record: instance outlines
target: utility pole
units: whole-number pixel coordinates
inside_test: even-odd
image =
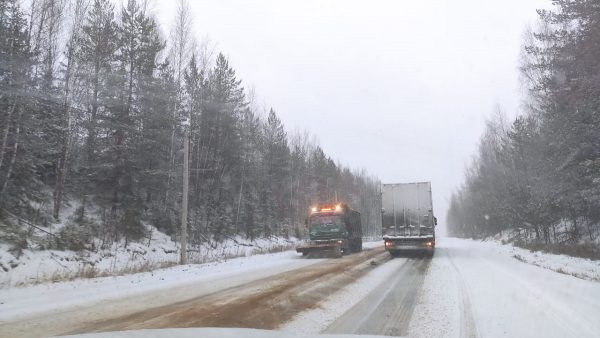
[[[189,135],[186,129],[184,137],[184,154],[183,177],[183,194],[182,199],[181,222],[181,251],[180,264],[183,265],[187,264],[187,227],[188,205],[189,176]]]

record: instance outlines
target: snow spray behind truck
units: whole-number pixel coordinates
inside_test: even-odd
[[[322,204],[312,207],[309,215],[306,221],[308,227],[310,243],[297,248],[296,251],[305,255],[324,255],[338,257],[351,252],[358,252],[362,250],[362,233],[361,216],[359,212],[351,209],[348,205],[341,203],[337,204]]]
[[[393,255],[404,252],[413,251],[421,251],[433,256],[435,245],[435,228],[437,221],[433,214],[431,183],[427,182],[414,183],[382,184],[382,229],[385,249]]]

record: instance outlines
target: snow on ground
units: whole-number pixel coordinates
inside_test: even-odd
[[[520,261],[534,265],[557,272],[574,276],[583,279],[600,282],[600,261],[595,261],[590,259],[547,253],[536,251],[531,251],[526,249],[515,247],[511,244],[499,245],[492,243],[493,248],[497,246],[499,251],[511,256]]]
[[[281,331],[303,334],[317,334],[324,330],[339,317],[359,302],[373,290],[382,283],[390,278],[392,274],[396,272],[398,268],[406,262],[406,259],[392,259],[391,261],[379,266],[371,271],[365,276],[353,283],[334,293],[320,303],[318,308],[300,313],[290,321],[280,328]],[[383,244],[380,242],[366,243],[365,247],[371,247]]]
[[[96,278],[49,284],[41,284],[25,287],[0,289],[0,321],[20,318],[48,311],[55,311],[65,308],[80,305],[87,305],[99,302],[168,289],[175,293],[177,287],[185,291],[185,286],[193,286],[193,283],[225,280],[229,283],[233,283],[241,277],[248,278],[259,278],[308,265],[318,263],[319,259],[306,260],[292,250],[279,253],[267,254],[236,258],[227,261],[179,266],[148,272],[122,276]]]
[[[424,283],[423,293],[421,302],[417,305],[409,330],[410,336],[442,336],[446,337],[469,336],[498,337],[597,337],[600,330],[600,283],[581,279],[522,262],[513,258],[509,249],[497,243],[445,238],[437,240],[436,256]]]
[[[0,243],[0,288],[29,285],[39,283],[66,280],[84,276],[90,277],[115,275],[155,269],[176,264],[179,259],[179,251],[178,244],[172,241],[170,237],[149,226],[150,238],[139,242],[132,242],[126,246],[122,243],[117,243],[96,252],[86,250],[81,252],[53,250],[23,250],[20,255],[13,253],[8,245]],[[259,239],[252,241],[248,241],[241,238],[232,238],[219,243],[206,243],[200,246],[190,248],[190,262],[201,263],[224,260],[230,258],[279,251],[295,246],[298,240],[281,238]]]
[[[81,306],[168,289],[171,293],[170,297],[179,297],[183,299],[190,296],[189,292],[201,292],[194,285],[200,282],[207,283],[214,282],[216,288],[264,277],[318,263],[321,259],[304,259],[293,250],[276,253],[247,256],[201,264],[191,264],[184,266],[177,266],[146,272],[119,276],[84,279],[54,283],[49,283],[0,289],[0,321],[12,320],[49,311],[55,311],[76,306]],[[252,252],[250,247],[244,247],[246,255],[256,251],[257,247],[267,250],[273,242],[262,242],[258,241]],[[363,247],[368,248],[380,246],[382,242],[366,242]]]
[[[382,240],[378,240],[380,241],[375,241],[363,242],[363,248],[368,249],[376,248],[379,247],[383,247],[384,244]]]
[[[436,254],[432,260],[418,297],[418,301],[410,321],[408,331],[408,337],[460,337],[460,325],[461,321],[460,304],[460,289],[456,274],[448,260],[448,256],[441,254],[438,248]],[[438,246],[440,241],[438,238]]]

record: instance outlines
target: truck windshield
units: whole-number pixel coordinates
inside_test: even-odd
[[[343,230],[343,223],[340,215],[320,215],[311,217],[311,229],[316,230],[336,230],[338,231]]]

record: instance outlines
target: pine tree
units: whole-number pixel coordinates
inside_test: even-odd
[[[364,222],[376,224],[378,212],[376,204],[378,181],[361,172],[354,172],[333,161],[306,135],[289,138],[282,121],[272,108],[263,119],[258,108],[249,105],[241,81],[225,56],[219,53],[212,68],[209,63],[211,53],[206,45],[197,58],[192,52],[191,23],[185,0],[181,2],[168,60],[159,60],[165,44],[160,37],[160,29],[141,2],[128,0],[121,9],[117,24],[112,0],[52,0],[35,2],[28,23],[16,0],[0,0],[0,207],[0,221],[4,227],[1,236],[22,248],[29,242],[22,220],[42,227],[61,220],[61,206],[69,204],[77,207],[58,235],[62,248],[85,249],[94,235],[107,245],[124,238],[126,243],[144,236],[145,222],[173,236],[177,235],[181,196],[180,191],[183,129],[189,127],[192,142],[191,153],[192,185],[189,223],[191,245],[241,235],[251,239],[269,236],[302,235],[304,218],[311,203],[328,201],[337,196],[363,212]]]
[[[117,36],[114,18],[114,9],[109,0],[95,0],[83,28],[80,51],[83,67],[81,75],[84,79],[88,90],[86,99],[87,113],[85,126],[87,130],[86,141],[86,158],[90,167],[94,165],[96,158],[96,143],[99,114],[102,114],[109,103],[110,95],[107,88],[115,57]]]
[[[79,66],[79,56],[77,52],[82,33],[81,28],[82,28],[86,10],[85,0],[76,0],[73,4],[71,28],[68,34],[65,49],[65,60],[62,64],[62,75],[60,89],[61,93],[60,108],[61,113],[57,122],[59,133],[59,149],[56,159],[56,176],[53,194],[53,218],[57,221],[59,220],[61,207],[63,203],[66,187],[67,177],[71,164],[75,134],[76,109],[77,109],[74,98],[77,91],[74,87],[77,79],[76,73]]]
[[[289,150],[287,142],[287,135],[284,129],[283,125],[273,109],[270,109],[268,117],[264,129],[265,140],[264,149],[265,153],[264,157],[265,161],[266,187],[265,194],[270,198],[265,198],[266,202],[264,211],[267,217],[278,221],[276,222],[270,222],[274,228],[277,225],[289,224],[289,200],[290,188],[289,165]],[[281,230],[277,228],[277,233],[281,235]]]
[[[36,170],[39,162],[35,155],[40,145],[35,143],[35,137],[31,137],[36,125],[34,115],[37,104],[35,83],[32,79],[31,73],[34,63],[33,53],[31,52],[28,38],[27,23],[17,1],[13,0],[1,0],[0,5],[0,124],[2,142],[0,152],[0,218],[6,221],[24,215],[31,215],[34,208],[31,202],[42,201],[43,195],[38,193],[41,189],[40,183],[36,176]],[[5,234],[10,241],[24,243],[17,226],[8,228]]]

